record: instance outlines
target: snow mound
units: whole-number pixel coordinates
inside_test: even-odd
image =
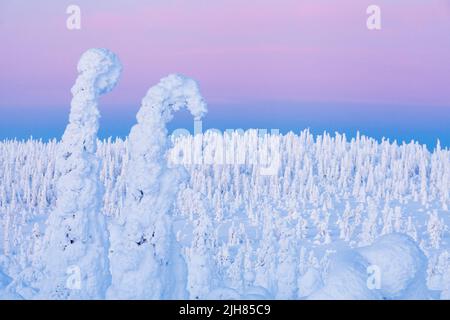
[[[331,262],[328,276],[323,287],[310,295],[308,299],[318,300],[337,299],[353,300],[380,299],[428,299],[426,284],[426,269],[427,261],[425,256],[413,240],[408,236],[401,234],[389,234],[378,238],[372,245],[339,253],[334,256]],[[379,277],[379,283],[370,283],[374,276]],[[377,273],[375,276],[373,270]]]
[[[308,299],[313,300],[367,300],[380,299],[381,297],[377,292],[368,288],[367,283],[367,275],[366,271],[369,264],[359,253],[353,250],[346,250],[335,255],[330,263],[329,273],[327,279],[325,279],[325,286],[320,289],[309,296]]]
[[[380,292],[384,298],[393,299],[423,299],[427,297],[426,292],[426,272],[427,260],[425,256],[413,239],[406,235],[396,233],[382,236],[370,246],[359,248],[358,251],[370,264],[378,267],[381,273],[381,283]]]

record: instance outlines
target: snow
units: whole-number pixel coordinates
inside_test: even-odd
[[[309,296],[320,289],[324,286],[319,270],[311,267],[299,278],[298,285],[298,295],[301,299]]]
[[[8,285],[14,280],[5,274],[0,269],[0,300],[20,300],[23,298],[22,297],[8,288]]]
[[[370,289],[367,285],[367,275],[366,271],[369,264],[363,257],[353,250],[349,250],[340,252],[334,256],[330,266],[329,274],[323,287],[309,295],[307,299],[316,300],[367,300],[380,299],[381,297],[377,292]]]
[[[241,299],[241,295],[235,290],[231,288],[219,288],[212,290],[208,295],[206,299],[211,300],[237,300]]]
[[[356,299],[360,300],[379,299],[430,299],[426,285],[426,258],[424,254],[412,239],[406,235],[393,233],[379,237],[372,245],[338,253],[334,256],[329,269],[329,274],[323,287],[309,295],[307,299]],[[376,282],[371,285],[371,276],[379,276],[380,282],[378,286]]]
[[[13,280],[5,274],[0,270],[0,289],[3,289]]]
[[[186,107],[197,121],[206,113],[206,106],[195,81],[184,76],[174,74],[162,79],[158,84],[150,88],[142,101],[142,105],[137,115],[137,123],[131,130],[129,137],[130,158],[126,169],[125,182],[127,193],[124,210],[126,213],[111,230],[111,251],[110,258],[113,281],[107,296],[113,299],[170,299],[187,297],[186,286],[186,266],[172,229],[172,220],[171,207],[176,198],[179,186],[187,175],[181,167],[169,168],[165,159],[169,143],[166,125],[172,118],[174,112]],[[199,297],[201,290],[197,293],[194,288],[191,297]]]
[[[381,275],[381,282],[380,293],[384,298],[393,299],[397,298],[410,299],[424,299],[428,298],[426,290],[426,273],[427,261],[423,252],[411,238],[406,235],[394,233],[380,237],[375,243],[370,246],[359,248],[358,251],[371,265],[375,265],[380,269]]]
[[[401,145],[385,142],[379,143],[363,136],[349,141],[343,135],[314,137],[306,130],[297,135],[283,135],[280,140],[281,166],[277,176],[259,176],[258,166],[247,158],[244,164],[216,165],[185,164],[182,171],[171,163],[156,162],[167,178],[174,171],[179,182],[171,192],[163,191],[172,200],[158,227],[169,232],[167,245],[179,247],[165,250],[174,277],[159,279],[173,289],[173,296],[190,298],[231,297],[249,298],[256,297],[293,299],[314,298],[366,299],[447,298],[450,280],[449,235],[447,228],[449,224],[448,203],[449,182],[444,173],[450,168],[449,151],[445,149],[430,151],[415,143]],[[1,264],[3,272],[15,280],[12,291],[27,299],[37,297],[37,288],[33,285],[41,264],[44,233],[48,233],[44,222],[58,207],[58,182],[60,174],[56,168],[61,143],[54,141],[47,143],[30,140],[25,142],[7,141],[0,143],[0,199],[2,250],[9,262]],[[129,187],[145,187],[151,176],[129,183],[129,170],[140,166],[130,165],[133,151],[130,140],[98,141],[95,156],[101,160],[99,178],[105,194],[100,210],[105,217],[111,243],[120,240],[127,216],[152,226],[152,219],[146,214],[131,215]],[[129,284],[121,284],[119,289],[125,297],[127,288],[131,298],[136,282],[148,276],[148,267],[133,267],[132,261],[140,263],[143,256],[124,248],[119,266],[129,266],[128,277],[135,274]],[[245,146],[246,155],[258,152],[257,131],[248,131],[242,135],[232,134],[233,144]],[[381,290],[367,290],[367,268],[375,264],[382,270]],[[213,132],[197,135],[203,144],[213,144],[219,140]],[[192,135],[173,141],[183,149],[196,143]],[[160,199],[161,186],[173,186],[171,182],[157,177],[159,184],[153,199]],[[151,298],[156,296],[140,291],[141,297]],[[156,207],[151,204],[142,207],[142,211]]]
[[[92,49],[84,53],[78,65],[79,75],[72,89],[73,96],[68,126],[61,141],[7,140],[0,143],[0,299],[381,299],[450,299],[450,213],[450,151],[438,145],[433,151],[415,142],[400,144],[386,140],[378,141],[359,134],[351,140],[341,133],[313,135],[307,130],[283,135],[276,133],[262,135],[258,130],[234,131],[223,134],[214,131],[182,136],[170,136],[166,127],[177,111],[186,107],[197,122],[208,112],[196,81],[181,75],[169,75],[147,91],[127,140],[97,140],[99,97],[113,90],[119,79],[121,67],[117,57],[107,49]],[[267,156],[278,163],[276,170],[263,170]]]
[[[111,52],[105,49],[90,49],[82,55],[78,64],[79,75],[71,91],[73,95],[69,122],[57,151],[56,170],[59,175],[56,182],[56,207],[48,217],[42,251],[42,274],[37,282],[39,297],[59,299],[100,299],[104,297],[111,278],[108,259],[109,239],[105,218],[100,212],[103,187],[99,182],[100,159],[95,155],[96,150],[99,113],[97,106],[99,97],[113,89],[119,79],[121,67],[117,57]],[[68,274],[72,269],[76,271],[79,278],[75,280],[75,290],[67,289]]]

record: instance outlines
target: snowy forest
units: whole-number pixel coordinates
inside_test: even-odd
[[[105,49],[92,49],[84,53],[78,65],[79,75],[73,88],[69,122],[61,140],[5,140],[0,143],[0,298],[5,299],[450,299],[450,150],[437,145],[434,151],[416,142],[379,141],[359,134],[351,139],[340,133],[313,135],[306,129],[285,134],[263,132],[256,130],[169,135],[166,125],[178,110],[186,108],[197,122],[207,116],[207,106],[195,81],[180,75],[170,75],[151,87],[143,99],[136,122],[126,139],[98,140],[99,109],[107,113],[107,107],[98,107],[99,97],[111,91],[119,80],[122,68],[117,56]]]

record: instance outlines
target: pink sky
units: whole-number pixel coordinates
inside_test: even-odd
[[[123,77],[118,87],[106,100],[113,105],[138,105],[146,90],[160,78],[172,72],[181,72],[198,80],[209,102],[308,101],[342,102],[349,101],[361,101],[408,105],[432,105],[443,109],[450,105],[450,1],[442,0],[334,0],[213,0],[169,0],[143,1],[131,0],[88,1],[50,1],[2,0],[0,4],[0,108],[7,106],[27,106],[31,107],[67,105],[70,100],[70,88],[76,76],[76,63],[81,53],[89,47],[106,47],[118,53],[124,66]],[[65,28],[66,15],[65,10],[68,4],[78,4],[82,11],[82,31],[70,31]],[[379,4],[382,10],[382,31],[369,31],[366,27],[366,9],[369,4]]]

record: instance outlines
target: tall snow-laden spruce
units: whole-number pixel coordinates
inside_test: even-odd
[[[191,247],[187,249],[188,271],[188,279],[187,284],[190,299],[203,299],[207,298],[209,294],[217,285],[214,272],[215,270],[215,265],[213,259],[213,252],[214,230],[212,222],[208,212],[204,212],[194,221],[193,234],[193,238]]]
[[[81,56],[77,67],[79,74],[75,84],[71,90],[73,95],[69,123],[65,131],[57,153],[56,169],[61,174],[56,183],[57,193],[56,208],[52,211],[48,219],[43,248],[43,278],[41,279],[39,297],[54,299],[103,299],[111,279],[108,260],[109,243],[105,220],[101,210],[103,194],[103,188],[99,180],[100,159],[95,155],[97,147],[97,134],[99,126],[99,111],[97,107],[99,97],[111,91],[118,82],[122,69],[121,64],[116,55],[107,49],[90,49]]]
[[[149,90],[142,101],[142,105],[137,115],[137,124],[132,128],[128,139],[130,156],[126,172],[127,197],[118,223],[111,227],[111,250],[110,257],[112,277],[112,284],[108,292],[108,299],[156,299],[187,298],[186,266],[172,230],[171,209],[175,202],[180,182],[186,177],[184,169],[180,167],[168,168],[167,155],[169,148],[169,140],[166,125],[172,118],[174,112],[186,107],[197,121],[208,111],[195,81],[180,75],[169,75]]]

